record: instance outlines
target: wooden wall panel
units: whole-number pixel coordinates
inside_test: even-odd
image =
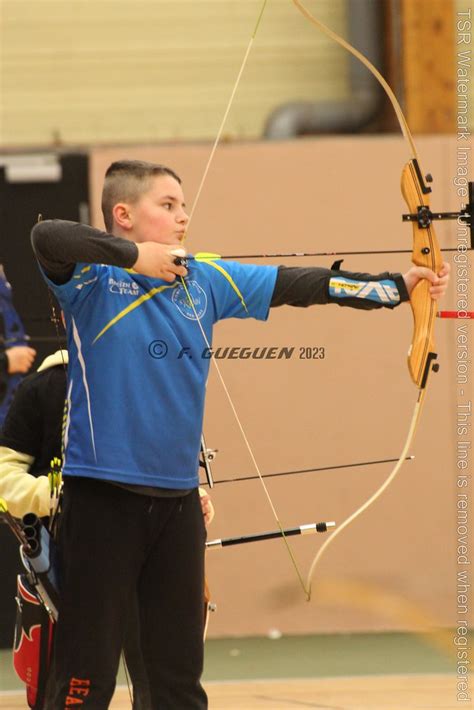
[[[414,133],[454,133],[456,125],[455,76],[455,0],[401,0],[402,22],[402,48],[405,101],[408,123]]]

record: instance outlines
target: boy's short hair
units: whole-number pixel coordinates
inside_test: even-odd
[[[102,211],[106,230],[111,234],[114,225],[113,214],[113,209],[116,204],[122,202],[134,204],[149,187],[150,178],[157,176],[168,175],[172,177],[181,185],[181,179],[173,170],[163,165],[136,160],[122,160],[113,162],[107,169],[102,193]]]

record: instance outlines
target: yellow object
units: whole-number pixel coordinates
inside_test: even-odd
[[[50,489],[47,475],[36,477],[27,472],[35,459],[31,456],[6,447],[0,447],[0,494],[7,502],[9,512],[16,518],[20,518],[28,512],[32,512],[41,517],[49,515],[50,503]]]
[[[195,254],[194,259],[197,261],[207,261],[212,260],[221,259],[221,255],[213,253],[202,252],[198,252],[200,253]]]

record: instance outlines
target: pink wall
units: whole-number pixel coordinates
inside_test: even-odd
[[[314,578],[314,599],[306,604],[282,542],[276,541],[208,552],[208,581],[219,611],[211,618],[210,635],[260,635],[275,627],[287,633],[424,628],[428,625],[452,626],[456,625],[456,471],[454,427],[456,415],[455,344],[457,321],[438,321],[436,339],[442,370],[433,376],[413,449],[416,459],[406,464],[386,494],[331,545]],[[219,363],[262,472],[397,457],[403,448],[417,393],[408,376],[405,358],[413,333],[409,306],[390,312],[365,312],[329,306],[305,310],[286,308],[273,311],[268,323],[228,321],[217,327],[214,346],[295,346],[296,354],[289,360],[226,360]],[[400,221],[404,206],[399,187],[401,169],[408,156],[402,138],[330,138],[281,143],[226,144],[219,147],[191,227],[187,247],[192,251],[216,251],[223,254],[275,251],[324,251],[411,248],[411,228]],[[268,486],[283,525],[290,526],[324,520],[343,521],[389,474],[390,464],[269,480]],[[134,157],[170,164],[181,176],[190,206],[210,150],[208,145],[150,146],[100,149],[93,151],[91,177],[94,222],[102,227],[98,207],[101,182],[108,163],[120,157]],[[208,536],[214,538],[274,529],[276,525],[259,482],[218,485],[212,495],[217,514]],[[255,473],[215,372],[210,373],[205,431],[208,445],[220,450],[213,470],[216,478]],[[459,208],[452,186],[456,159],[454,139],[434,137],[419,140],[424,169],[434,174],[434,206],[444,210]],[[344,269],[373,272],[406,270],[410,264],[409,255],[345,256]],[[304,573],[322,542],[322,535],[290,540]],[[325,360],[305,360],[298,357],[300,347],[325,346]],[[437,229],[445,245],[456,245],[455,223]],[[286,261],[290,264],[331,266],[334,257]],[[445,299],[445,307],[455,308],[454,291]]]

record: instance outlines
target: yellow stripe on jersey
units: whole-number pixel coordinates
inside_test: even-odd
[[[216,264],[214,260],[205,258],[201,254],[200,262],[207,264],[211,266],[217,270],[224,276],[231,286],[239,298],[243,307],[246,312],[248,311],[245,301],[241,292],[231,276],[220,264]]]
[[[104,334],[104,333],[124,317],[158,293],[171,288],[175,288],[180,284],[176,283],[171,284],[158,287],[152,289],[138,298],[115,316],[99,333],[93,341],[94,345]]]

